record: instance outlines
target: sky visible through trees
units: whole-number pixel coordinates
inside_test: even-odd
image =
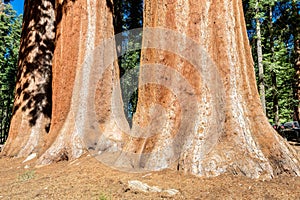
[[[13,5],[14,10],[18,11],[17,12],[17,14],[23,14],[24,2],[24,0],[13,0],[11,3],[12,7]]]

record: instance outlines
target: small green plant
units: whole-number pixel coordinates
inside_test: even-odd
[[[104,193],[101,193],[98,198],[98,200],[110,200],[113,198],[108,197],[108,195]]]
[[[21,181],[27,181],[35,177],[35,171],[31,170],[27,171],[24,173],[18,176],[18,180]]]

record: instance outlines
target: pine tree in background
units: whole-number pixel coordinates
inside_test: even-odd
[[[294,67],[296,72],[294,84],[293,90],[294,88],[294,96],[296,101],[297,101],[294,107],[294,119],[295,119],[299,121],[300,117],[300,108],[299,104],[300,100],[300,25],[299,27],[300,21],[300,2],[296,0],[292,0],[292,14],[289,19],[290,20],[291,28],[291,33],[293,34],[293,38],[294,52],[292,58],[292,62],[294,63]]]
[[[22,22],[22,16],[17,16],[16,10],[13,10],[12,6],[8,4],[1,4],[2,12],[0,12],[0,143],[4,142],[8,133],[12,107],[13,103],[14,91],[16,78],[17,68],[17,64],[20,38]]]
[[[295,1],[287,0],[276,1],[272,0],[261,0],[259,6],[259,14],[255,8],[257,0],[249,1],[243,1],[245,16],[247,23],[248,34],[252,49],[253,58],[254,58],[258,81],[259,83],[258,66],[258,57],[256,43],[258,39],[257,34],[257,25],[255,18],[258,14],[260,19],[262,55],[263,59],[266,103],[266,114],[271,123],[278,124],[293,120],[297,120],[297,115],[293,112],[298,110],[298,100],[297,85],[296,81],[300,78],[296,77],[295,54],[295,35],[300,32],[296,30],[297,24],[299,24],[297,14],[299,15],[299,11],[300,3],[295,3]]]
[[[142,27],[143,15],[143,0],[124,0],[126,1],[116,0],[115,3],[115,15],[114,17],[115,33],[118,34],[117,49],[118,53],[125,52],[124,54],[119,57],[119,62],[121,83],[122,93],[124,105],[124,111],[127,119],[130,125],[132,124],[132,117],[135,112],[138,98],[137,84],[139,68],[140,52],[140,48],[142,40],[142,35],[141,30],[136,30]]]

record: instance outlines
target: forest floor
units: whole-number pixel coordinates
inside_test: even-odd
[[[296,177],[280,176],[271,180],[261,180],[251,179],[244,177],[229,175],[224,175],[212,178],[203,178],[185,174],[181,172],[170,170],[166,170],[158,172],[144,173],[126,173],[112,169],[102,164],[91,156],[85,156],[72,162],[68,162],[64,161],[40,168],[34,168],[34,160],[24,163],[19,159],[0,158],[0,199],[99,199],[97,200],[127,199],[229,199],[300,199],[300,177]],[[165,191],[161,192],[145,192],[129,187],[128,181],[137,180],[152,186],[156,186],[163,190],[172,189],[178,190],[177,194],[173,196]],[[300,144],[293,144],[300,156]]]

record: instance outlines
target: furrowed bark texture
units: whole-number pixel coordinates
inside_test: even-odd
[[[25,4],[21,44],[19,54],[18,73],[15,98],[13,113],[8,140],[7,140],[2,154],[9,156],[26,156],[33,152],[38,153],[44,143],[44,139],[49,131],[51,116],[51,81],[52,77],[51,72],[52,60],[54,48],[55,34],[55,27],[54,0],[26,0]]]
[[[105,60],[114,61],[115,56],[115,41],[111,38],[114,34],[112,13],[113,7],[111,1],[83,0],[75,1],[64,1],[57,6],[57,15],[59,19],[57,30],[57,38],[53,66],[53,113],[50,133],[52,137],[47,140],[49,148],[39,159],[39,164],[44,165],[56,160],[65,159],[75,159],[82,155],[86,149],[95,149],[98,141],[99,133],[105,132],[114,134],[111,138],[115,138],[114,123],[110,120],[111,114],[111,102],[113,89],[118,83],[119,74],[117,62],[109,62]]]
[[[24,157],[36,152],[39,158],[37,165],[49,164],[54,161],[74,159],[82,155],[87,149],[101,151],[116,148],[116,144],[120,146],[122,139],[121,129],[118,128],[115,118],[119,116],[127,131],[128,127],[124,116],[119,81],[119,73],[116,56],[113,21],[113,2],[109,1],[85,0],[67,0],[57,1],[54,9],[54,1],[43,0],[39,1],[25,1],[25,13],[20,54],[20,66],[14,112],[9,137],[4,150],[4,155]],[[112,108],[117,102],[118,114],[112,115]],[[112,99],[116,99],[113,105]]]
[[[144,21],[144,28],[165,29],[171,29],[179,35],[185,35],[196,42],[196,46],[180,36],[176,38],[169,32],[144,33],[142,59],[138,107],[134,119],[133,126],[145,127],[157,119],[160,127],[144,139],[136,140],[127,145],[127,149],[142,155],[136,165],[150,169],[160,169],[168,166],[176,154],[180,154],[177,168],[196,175],[205,176],[214,176],[224,173],[242,174],[254,178],[262,176],[271,177],[285,173],[293,175],[300,175],[299,160],[294,151],[271,127],[263,112],[256,86],[253,64],[247,37],[241,1],[237,0],[218,0],[214,1],[194,0],[166,0],[162,1],[152,0],[145,0]],[[158,104],[163,112],[153,109],[153,104]],[[187,89],[182,89],[184,81],[188,85]],[[146,129],[144,133],[148,134],[151,130]]]
[[[139,99],[137,111],[134,117],[132,130],[130,130],[123,113],[116,56],[113,22],[113,3],[109,1],[85,0],[62,0],[56,2],[56,39],[52,71],[52,114],[50,131],[47,135],[40,131],[27,132],[45,126],[43,115],[37,115],[35,126],[21,125],[31,120],[29,113],[38,105],[38,109],[44,105],[44,98],[38,98],[33,104],[28,98],[37,93],[30,80],[36,80],[48,73],[36,73],[33,69],[31,79],[24,75],[25,67],[20,76],[19,94],[16,99],[15,112],[9,140],[5,151],[9,155],[27,155],[32,152],[37,152],[39,156],[38,164],[45,165],[57,160],[78,158],[88,149],[98,159],[111,166],[127,170],[160,170],[174,165],[179,170],[202,176],[214,176],[224,173],[240,174],[254,178],[262,176],[271,177],[285,173],[300,176],[299,159],[294,151],[276,133],[269,124],[263,112],[256,86],[252,59],[245,26],[241,2],[237,0],[219,0],[211,2],[202,0],[145,0],[143,44],[139,83]],[[33,52],[19,61],[32,59],[37,52],[30,48]],[[24,33],[23,38],[30,37],[31,34]],[[32,13],[25,16],[36,16]],[[31,140],[36,141],[33,146]]]

